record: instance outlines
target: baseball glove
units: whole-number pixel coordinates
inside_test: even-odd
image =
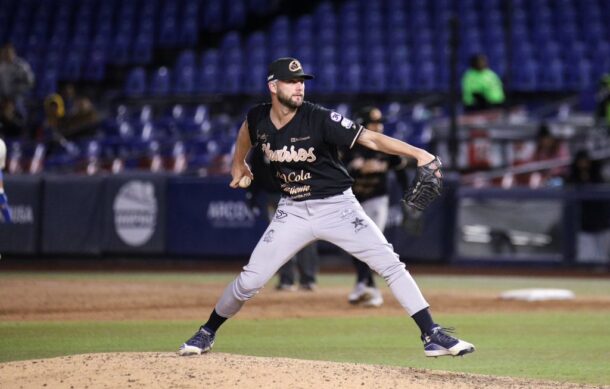
[[[442,165],[437,156],[434,160],[417,168],[417,174],[411,185],[406,191],[402,201],[407,208],[413,210],[422,211],[430,205],[435,199],[441,195],[442,187],[442,174],[440,169]]]

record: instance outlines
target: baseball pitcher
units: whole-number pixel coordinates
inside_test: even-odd
[[[284,263],[303,247],[317,240],[325,240],[335,244],[365,263],[382,276],[401,305],[420,328],[426,356],[461,355],[475,351],[473,345],[450,335],[448,330],[433,321],[428,304],[417,285],[377,226],[366,214],[351,190],[353,181],[338,156],[339,147],[352,147],[356,144],[384,153],[414,158],[418,161],[419,171],[414,185],[405,196],[406,205],[423,209],[439,195],[441,182],[440,161],[428,152],[398,140],[367,129],[338,113],[305,101],[305,80],[312,79],[312,75],[306,74],[296,58],[280,58],[270,64],[267,81],[272,103],[257,105],[250,110],[238,133],[232,167],[231,188],[238,188],[243,178],[256,179],[245,161],[251,147],[260,147],[272,164],[282,193],[275,215],[254,250],[248,263],[234,281],[227,286],[206,323],[178,349],[180,355],[201,354],[211,349],[220,326],[239,311],[245,302],[254,297]]]

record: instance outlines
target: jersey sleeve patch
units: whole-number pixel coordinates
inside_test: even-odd
[[[330,113],[330,117],[332,121],[336,122],[340,122],[342,118],[342,116],[338,113],[333,111],[333,112]]]

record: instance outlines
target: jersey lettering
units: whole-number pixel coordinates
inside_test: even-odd
[[[299,182],[311,179],[311,173],[302,170],[299,172],[291,172],[288,174],[277,172],[277,177],[281,179],[283,181],[287,183]]]
[[[313,162],[317,159],[314,153],[315,148],[311,147],[307,150],[303,148],[296,149],[292,145],[289,150],[287,146],[285,146],[281,149],[277,150],[272,150],[270,143],[262,143],[262,149],[268,159],[273,162]]]

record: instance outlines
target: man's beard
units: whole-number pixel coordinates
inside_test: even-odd
[[[298,103],[291,100],[290,96],[284,95],[278,90],[277,97],[278,97],[278,101],[283,105],[288,108],[295,110],[302,105],[302,100]]]

